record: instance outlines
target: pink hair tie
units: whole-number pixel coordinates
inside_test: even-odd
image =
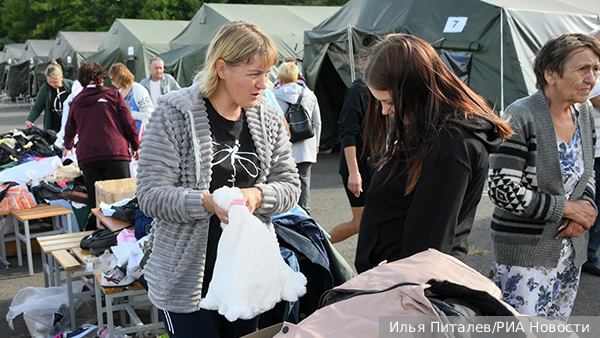
[[[245,204],[244,200],[242,199],[237,199],[233,201],[232,201],[230,205],[232,206],[236,205],[240,205],[244,206]]]

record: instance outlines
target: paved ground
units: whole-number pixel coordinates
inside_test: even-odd
[[[317,164],[313,166],[311,195],[312,215],[317,222],[327,230],[342,222],[349,220],[351,216],[349,205],[342,187],[341,179],[337,173],[338,167],[338,152],[328,154],[320,154]],[[8,259],[14,266],[6,270],[0,264],[0,322],[0,337],[12,337],[16,338],[30,337],[21,315],[15,321],[15,331],[11,331],[3,319],[14,296],[20,289],[29,286],[37,286],[41,288],[44,284],[41,269],[41,259],[39,255],[34,255],[34,266],[36,274],[32,276],[28,276],[26,267],[16,267],[16,257]],[[483,196],[482,200],[479,206],[472,233],[469,239],[471,255],[467,257],[466,263],[487,277],[493,259],[491,253],[491,243],[489,235],[489,227],[492,210],[492,206],[487,196]],[[600,315],[600,278],[583,274],[581,280],[580,287],[573,314],[579,316],[595,316]],[[28,112],[27,108],[0,107],[0,134],[14,128],[22,128]],[[353,264],[356,241],[356,236],[334,246],[352,266]]]

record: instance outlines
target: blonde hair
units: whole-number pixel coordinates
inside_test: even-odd
[[[55,79],[59,79],[64,76],[63,75],[61,66],[55,61],[57,60],[53,60],[50,64],[46,69],[45,73],[47,77],[50,77]]]
[[[111,66],[109,70],[109,75],[113,83],[116,82],[122,87],[126,87],[133,83],[135,79],[134,76],[124,64],[120,63],[116,63]]]
[[[194,82],[201,82],[201,91],[204,97],[208,98],[212,97],[216,89],[219,79],[216,65],[218,60],[224,60],[228,66],[238,66],[251,63],[254,57],[257,55],[263,66],[272,67],[278,61],[279,57],[277,49],[272,40],[255,24],[241,21],[238,21],[223,25],[211,42],[207,51],[204,65],[202,69],[194,78]]]
[[[280,65],[280,66],[278,70],[278,76],[282,84],[294,83],[298,80],[299,70],[297,65],[292,62],[285,62]]]

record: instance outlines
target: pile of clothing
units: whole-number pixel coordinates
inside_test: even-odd
[[[88,195],[75,156],[70,156],[62,160],[61,156],[60,141],[54,131],[33,128],[16,130],[0,135],[0,206],[2,211],[7,211],[11,208],[16,209],[30,208],[40,203],[57,204],[75,212],[71,215],[73,225],[78,223],[79,227],[74,227],[74,231],[83,230],[91,213],[91,209],[88,205]],[[61,222],[66,228],[66,216],[61,216]]]

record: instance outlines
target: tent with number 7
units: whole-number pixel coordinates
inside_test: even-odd
[[[345,91],[360,73],[359,61],[362,55],[362,37],[369,32],[384,35],[390,33],[406,33],[414,35],[430,43],[438,52],[446,64],[466,83],[500,111],[517,99],[535,92],[535,76],[533,72],[533,60],[536,53],[551,35],[568,32],[587,33],[600,27],[600,6],[589,0],[587,7],[580,7],[583,1],[578,0],[573,4],[567,0],[401,0],[350,0],[341,9],[310,31],[305,31],[304,48],[304,73],[310,88],[314,90],[319,100],[323,123],[321,142],[322,148],[330,148],[338,144],[337,121],[342,105]]]

